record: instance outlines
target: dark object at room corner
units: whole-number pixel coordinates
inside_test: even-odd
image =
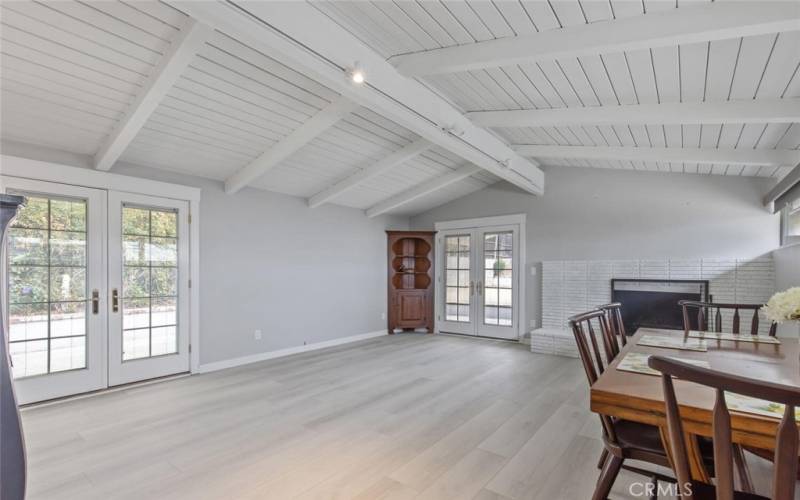
[[[7,349],[7,342],[2,315],[2,308],[0,308],[0,479],[0,500],[21,500],[25,497],[26,477],[26,462],[24,440],[21,425],[19,412],[14,392],[9,355]],[[17,210],[24,202],[24,197],[0,194],[0,242],[4,241],[5,231],[11,220],[15,217]]]
[[[388,333],[392,334],[397,330],[413,330],[424,328],[429,333],[433,333],[434,323],[434,231],[387,231],[388,263]]]

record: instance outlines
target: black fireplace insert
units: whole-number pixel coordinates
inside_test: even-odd
[[[626,332],[631,336],[639,327],[645,327],[683,330],[682,309],[677,303],[682,300],[709,301],[709,280],[635,279],[622,279],[616,278],[611,280],[612,301],[622,303],[622,316]]]

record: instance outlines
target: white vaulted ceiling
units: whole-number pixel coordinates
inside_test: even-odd
[[[465,112],[536,109],[602,107],[643,104],[708,103],[743,100],[800,98],[800,21],[794,18],[795,30],[618,52],[564,58],[417,76]],[[313,2],[314,6],[391,61],[398,62],[398,56],[423,53],[457,45],[473,51],[484,41],[517,37],[628,18],[640,18],[678,9],[694,9],[711,2],[590,0],[537,1],[456,1],[434,2]],[[789,121],[777,123],[740,123],[662,124],[654,115],[651,122],[595,125],[591,123],[555,126],[493,126],[493,130],[510,144],[648,148],[652,147],[685,148],[796,149],[800,148],[800,124]],[[739,175],[782,176],[794,165],[732,165],[721,163],[597,160],[561,157],[536,157],[545,164]],[[800,2],[783,2],[799,11]]]
[[[618,1],[364,1],[288,2],[279,8],[288,12],[282,19],[271,19],[278,12],[256,2],[196,4],[178,1],[3,2],[0,11],[0,128],[4,144],[27,144],[85,156],[90,164],[116,139],[124,146],[111,159],[225,181],[236,175],[245,185],[307,198],[334,189],[335,194],[324,201],[367,210],[474,163],[483,170],[395,208],[390,213],[416,214],[505,178],[532,192],[542,192],[537,165],[584,166],[710,174],[782,177],[800,150],[800,123],[796,123],[800,85],[800,25],[780,28],[776,32],[577,56],[423,74],[410,74],[400,62],[410,54],[433,54],[446,47],[481,48],[480,42],[528,36],[622,19],[635,19],[702,7],[708,2]],[[762,117],[748,110],[740,122],[727,117],[715,122],[678,123],[674,117],[658,122],[659,109],[647,111],[648,121],[591,123],[590,115],[571,115],[572,122],[547,125],[548,118],[489,116],[488,111],[551,110],[690,103],[713,105],[695,111],[700,116],[717,116],[719,102],[769,101],[782,117]],[[346,66],[355,62],[292,32],[292,15],[329,34],[340,53],[355,48],[369,51],[387,68],[365,67],[368,96],[343,85]],[[188,57],[174,56],[190,24],[196,21],[208,30],[195,38]],[[432,141],[426,149],[384,169],[380,162],[416,142]],[[724,159],[740,150],[774,150],[746,161],[708,163],[712,148]],[[321,127],[307,127],[343,99],[355,101]],[[139,125],[131,117],[145,94],[156,100]],[[262,34],[287,39],[287,49],[261,42]],[[153,84],[169,64],[176,76]],[[326,67],[342,78],[327,78]],[[311,54],[306,61],[292,49]],[[384,84],[370,79],[381,72]],[[372,107],[378,98],[389,104]],[[118,137],[125,126],[133,132]]]

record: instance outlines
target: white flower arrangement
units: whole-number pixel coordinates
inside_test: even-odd
[[[782,323],[786,321],[800,321],[800,287],[794,287],[785,291],[776,293],[772,296],[764,307],[763,310],[767,318],[772,321],[778,323]]]

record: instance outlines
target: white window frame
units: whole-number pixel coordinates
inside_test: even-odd
[[[786,204],[780,211],[780,231],[781,229],[780,242],[781,246],[785,246],[797,244],[800,244],[800,235],[788,235],[788,219],[790,215],[796,214],[800,214],[800,198]]]
[[[137,194],[174,199],[189,202],[189,215],[191,219],[189,230],[189,277],[191,284],[189,291],[190,367],[190,373],[199,373],[200,361],[199,299],[200,239],[199,233],[201,188],[199,188],[77,167],[51,162],[35,160],[10,155],[0,154],[0,178],[4,176],[38,180],[85,187],[119,191]]]

